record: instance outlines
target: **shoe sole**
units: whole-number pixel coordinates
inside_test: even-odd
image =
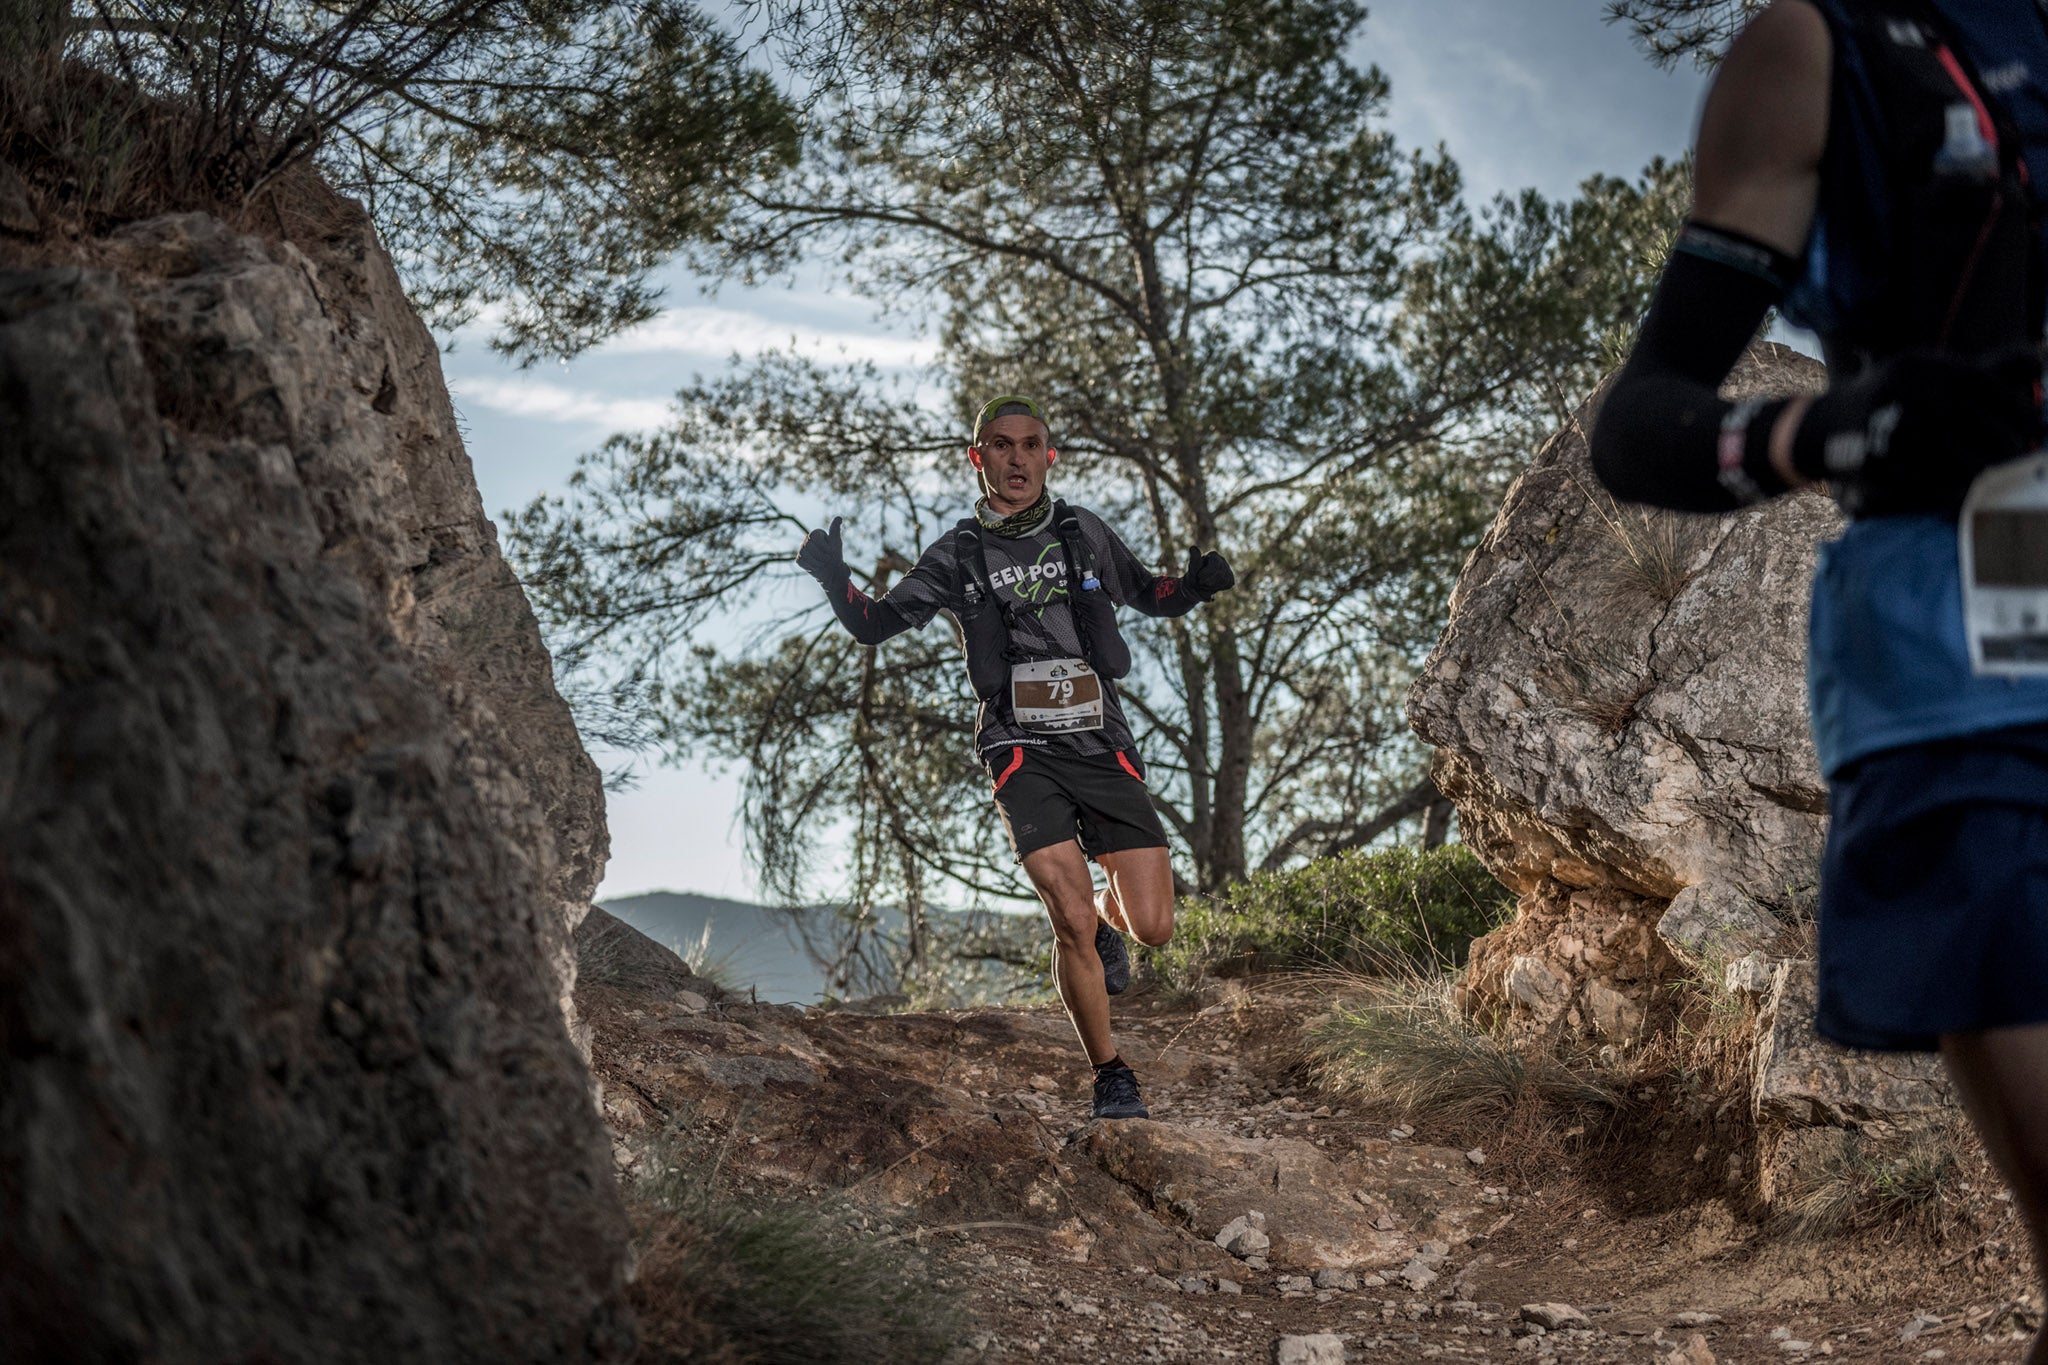
[[[1098,929],[1096,940],[1098,955],[1103,961],[1104,978],[1106,992],[1112,996],[1120,995],[1129,986],[1130,962],[1127,948],[1123,947],[1121,934],[1109,925],[1103,924]],[[1111,936],[1114,943],[1116,962],[1113,968],[1110,958],[1102,952],[1105,932]]]
[[[1136,1119],[1150,1119],[1149,1110],[1141,1106],[1134,1110],[1113,1112],[1097,1111],[1092,1114],[1092,1119],[1111,1120]]]

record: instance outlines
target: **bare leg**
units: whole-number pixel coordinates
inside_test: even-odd
[[[2012,1190],[2016,1211],[2027,1227],[2034,1253],[2037,1279],[2048,1276],[2048,1023],[1941,1037],[1941,1052],[1955,1089],[1993,1162]],[[2024,1359],[2024,1365],[2048,1365],[2048,1326],[2043,1326]]]
[[[1174,892],[1168,851],[1164,846],[1101,854],[1098,860],[1108,877],[1108,886],[1097,896],[1101,919],[1152,946],[1161,946],[1171,938],[1174,921]]]
[[[1054,964],[1055,985],[1091,1064],[1105,1062],[1117,1054],[1110,1035],[1108,997],[1094,939],[1099,921],[1096,900],[1085,856],[1076,842],[1070,841],[1025,854],[1023,866],[1046,908],[1055,935]]]

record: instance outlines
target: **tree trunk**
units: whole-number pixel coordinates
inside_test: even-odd
[[[1423,836],[1423,847],[1430,850],[1439,847],[1448,841],[1454,807],[1449,800],[1439,798],[1428,806],[1425,816]]]

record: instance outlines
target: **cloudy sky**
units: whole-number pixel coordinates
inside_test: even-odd
[[[1531,186],[1554,198],[1568,197],[1582,178],[1597,173],[1632,175],[1654,156],[1676,156],[1689,144],[1704,81],[1695,71],[1660,72],[1639,57],[1623,32],[1601,22],[1602,0],[1382,0],[1373,4],[1355,55],[1382,68],[1392,81],[1389,127],[1407,145],[1445,145],[1463,169],[1471,203]],[[669,310],[657,320],[569,364],[518,371],[498,362],[475,336],[457,336],[444,362],[487,508],[496,516],[564,485],[579,454],[597,447],[610,433],[658,425],[672,393],[694,374],[723,368],[731,355],[793,344],[828,358],[869,359],[891,368],[915,365],[928,355],[918,336],[878,325],[870,303],[829,287],[821,273],[753,291],[729,287],[710,298],[680,273],[669,282]],[[692,766],[647,771],[636,789],[610,798],[612,859],[601,894],[608,897],[664,888],[751,899],[753,889],[735,824],[738,778]],[[810,585],[794,576],[784,588],[792,605]]]

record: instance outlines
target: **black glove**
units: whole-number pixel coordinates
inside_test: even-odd
[[[844,560],[842,527],[843,519],[835,516],[826,530],[813,530],[808,533],[796,556],[798,565],[817,580],[831,593],[837,593],[850,580],[850,572]]]
[[[1956,516],[1974,479],[1987,468],[2035,450],[2044,435],[2039,396],[2043,361],[2037,347],[2020,345],[1971,358],[1924,350],[1901,353],[1817,397],[1801,419],[1793,440],[1793,465],[1803,476],[1836,484],[1845,510],[1857,517],[1926,513]]]
[[[1199,547],[1191,547],[1187,567],[1182,578],[1200,600],[1206,601],[1235,585],[1235,574],[1219,551],[1202,552]]]

